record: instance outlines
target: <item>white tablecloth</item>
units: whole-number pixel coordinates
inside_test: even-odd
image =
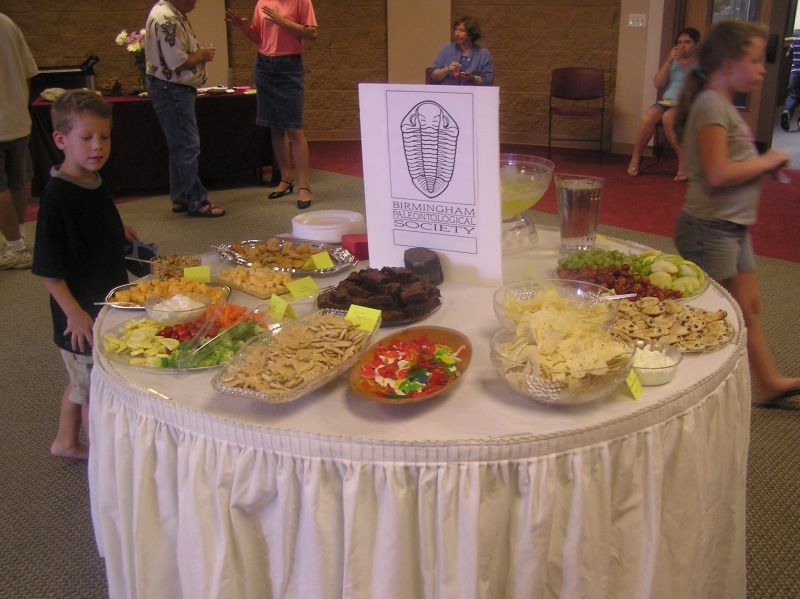
[[[92,515],[99,551],[105,557],[111,597],[169,598],[334,597],[410,599],[500,597],[670,598],[743,597],[745,590],[744,539],[746,462],[749,436],[750,388],[741,313],[724,290],[714,284],[692,305],[725,309],[740,335],[719,351],[685,358],[673,383],[646,389],[637,402],[622,388],[608,401],[567,408],[545,407],[515,393],[498,380],[489,360],[489,337],[499,328],[492,311],[492,290],[444,282],[444,306],[425,322],[465,331],[473,343],[474,359],[459,387],[441,399],[408,406],[383,406],[362,401],[349,391],[344,377],[289,405],[270,405],[219,395],[210,388],[211,374],[167,375],[118,366],[96,353],[90,405],[92,444],[89,466]],[[539,251],[506,260],[504,275],[510,279],[531,268],[553,267],[556,234],[541,227]],[[96,334],[131,316],[111,309],[99,317]]]

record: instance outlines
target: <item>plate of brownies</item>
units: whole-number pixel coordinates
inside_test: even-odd
[[[381,310],[382,327],[387,327],[404,325],[420,321],[438,309],[442,304],[441,292],[437,286],[422,281],[420,277],[409,269],[401,267],[386,267],[379,269],[369,268],[352,272],[336,286],[329,287],[320,291],[316,303],[318,309],[334,309],[347,310],[353,304]]]

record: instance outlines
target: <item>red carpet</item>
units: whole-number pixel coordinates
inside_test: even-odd
[[[676,169],[675,158],[668,157],[652,168],[641,172],[636,178],[626,175],[628,156],[605,154],[603,166],[598,164],[596,152],[567,150],[554,150],[552,158],[558,171],[600,176],[605,179],[601,208],[600,223],[670,237],[674,234],[674,224],[682,206],[687,184],[672,181]],[[759,211],[759,220],[751,229],[755,251],[759,255],[791,261],[800,262],[800,231],[792,224],[800,221],[800,170],[789,170],[792,184],[782,185],[769,178],[764,181]],[[361,148],[359,140],[334,142],[311,142],[311,168],[362,177]],[[545,157],[547,148],[503,144],[502,151],[532,154]],[[552,213],[557,212],[553,185],[536,206],[536,210]]]
[[[600,176],[605,179],[600,218],[603,224],[672,237],[676,218],[682,206],[686,185],[672,181],[676,168],[674,159],[666,158],[658,165],[633,178],[626,174],[627,156],[605,154],[603,165],[598,165],[595,151],[554,150],[552,158],[558,171]],[[791,261],[800,262],[800,234],[796,225],[800,220],[800,170],[787,171],[793,182],[782,186],[770,178],[763,183],[758,223],[751,228],[755,251],[759,255]],[[333,142],[310,142],[311,168],[362,177],[361,146],[359,141],[337,141]],[[546,148],[503,144],[502,151],[546,156]],[[552,213],[556,212],[554,188],[552,184],[547,193],[537,205],[536,210]],[[25,220],[36,219],[37,204],[30,203]],[[135,201],[140,197],[124,197],[119,202]]]

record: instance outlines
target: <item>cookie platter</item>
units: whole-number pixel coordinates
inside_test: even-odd
[[[620,314],[612,328],[616,332],[632,339],[646,341],[670,346],[685,354],[705,353],[719,349],[732,340],[735,334],[734,328],[727,320],[727,314],[725,310],[708,311],[673,300],[660,300],[650,297],[632,301],[623,301],[620,305]]]

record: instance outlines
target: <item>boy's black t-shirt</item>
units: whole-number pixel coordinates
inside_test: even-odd
[[[59,173],[54,169],[50,180],[41,195],[38,215],[32,272],[39,276],[64,280],[81,307],[94,319],[101,309],[93,303],[103,301],[109,290],[128,281],[124,249],[125,240],[123,224],[117,209],[98,176],[97,186],[86,186]],[[50,302],[53,324],[54,342],[61,348],[72,351],[70,338],[63,335],[68,319],[52,296]],[[85,353],[91,354],[91,348]]]

